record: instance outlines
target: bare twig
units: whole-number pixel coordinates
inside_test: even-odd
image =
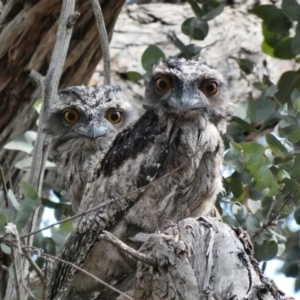
[[[38,266],[32,259],[30,255],[29,256],[27,252],[22,251],[22,252],[26,258],[29,262],[31,266],[35,271],[40,279],[43,284],[44,282],[44,280],[45,276],[43,272]]]
[[[20,293],[20,286],[18,277],[18,273],[16,263],[16,258],[14,254],[14,250],[12,245],[11,248],[11,252],[12,262],[13,272],[15,280],[16,297],[16,300],[21,300]]]
[[[268,228],[269,226],[273,226],[274,224],[275,219],[278,217],[285,206],[292,199],[294,195],[300,188],[299,186],[299,189],[298,187],[292,195],[291,195],[284,201],[282,205],[274,215],[269,219],[270,214],[273,209],[274,205],[275,205],[275,201],[271,203],[270,209],[269,209],[267,217],[268,217],[267,219],[268,221],[263,224],[261,228],[256,231],[251,237],[251,239],[253,239],[257,236],[264,230]]]
[[[33,153],[33,161],[30,173],[29,180],[30,184],[37,190],[40,196],[42,182],[43,180],[44,168],[47,156],[48,148],[45,142],[46,137],[43,131],[43,125],[47,116],[47,113],[54,102],[56,98],[60,79],[62,72],[70,41],[72,30],[72,25],[79,17],[78,13],[74,13],[75,0],[64,0],[62,7],[55,44],[47,74],[45,78],[35,71],[32,71],[31,76],[34,80],[39,82],[42,86],[43,102],[40,117],[40,125],[38,129],[38,134]]]
[[[0,171],[1,179],[3,187],[4,198],[6,207],[7,209],[9,205],[8,200],[8,193],[7,189],[6,182],[2,166],[0,166]]]
[[[106,28],[102,12],[101,7],[98,0],[91,0],[91,2],[93,9],[100,38],[101,46],[103,54],[104,75],[104,83],[105,85],[109,85],[111,81],[110,78],[110,62],[109,43]]]
[[[139,252],[132,248],[127,245],[117,238],[112,234],[110,232],[104,231],[103,232],[100,236],[100,238],[110,243],[115,246],[120,250],[134,258],[150,266],[157,267],[157,261],[153,258],[149,256]]]

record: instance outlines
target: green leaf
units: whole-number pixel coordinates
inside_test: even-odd
[[[293,169],[290,172],[290,174],[291,178],[292,178],[296,180],[300,180],[300,154],[299,154],[295,156]]]
[[[242,205],[232,204],[231,209],[232,212],[236,220],[241,224],[243,223],[247,215],[247,212],[244,206]]]
[[[260,261],[267,261],[273,259],[277,254],[278,250],[278,246],[276,242],[272,241],[267,241],[259,245],[256,243],[254,243],[254,253],[256,258]]]
[[[300,7],[299,3],[295,0],[283,0],[282,3],[282,10],[284,14],[292,20],[295,21],[299,21],[300,19]]]
[[[130,81],[136,82],[142,79],[143,79],[143,75],[137,72],[133,71],[129,71],[128,73],[127,71],[127,76]]]
[[[36,139],[37,133],[33,131],[27,131],[21,136],[5,145],[4,147],[5,149],[22,151],[27,153],[30,154],[31,154],[34,148],[33,143]]]
[[[294,213],[294,218],[297,224],[300,225],[300,208],[297,208]]]
[[[293,179],[285,178],[282,181],[282,182],[284,185],[284,186],[281,192],[285,200],[286,198],[291,196],[293,198],[296,192],[300,192],[299,191],[300,186],[298,182]]]
[[[300,268],[299,270],[299,268],[297,264],[292,264],[285,269],[285,273],[286,277],[292,277],[294,278],[298,276]]]
[[[248,199],[247,202],[247,206],[251,212],[253,214],[254,214],[261,209],[261,202],[259,201],[254,201],[250,199]]]
[[[298,22],[296,29],[296,33],[292,40],[291,47],[293,53],[296,54],[300,54],[300,22]]]
[[[272,134],[267,134],[266,136],[266,140],[268,144],[268,145],[272,151],[272,152],[276,154],[281,153],[285,155],[289,152],[287,150],[280,141]]]
[[[185,46],[183,50],[181,51],[182,53],[178,56],[181,57],[182,57],[186,59],[190,59],[199,54],[203,48],[198,46],[194,44],[190,44],[186,46]]]
[[[16,210],[19,210],[20,209],[20,205],[12,191],[12,190],[9,189],[8,194],[7,193],[8,199],[9,201]]]
[[[170,34],[170,37],[174,45],[182,52],[184,52],[186,48],[186,45],[174,34]]]
[[[187,1],[190,5],[196,17],[201,20],[203,14],[202,10],[199,6],[195,0],[187,0]]]
[[[278,132],[280,136],[286,138],[293,143],[297,143],[300,139],[300,129],[298,125],[291,125],[283,128],[279,127],[278,128]]]
[[[249,101],[248,110],[248,115],[252,123],[253,122],[259,122],[264,121],[272,115],[276,108],[276,104],[272,101],[264,97],[260,97],[255,100],[251,101],[252,100]]]
[[[278,89],[278,91],[275,95],[275,96],[282,104],[289,103],[291,100],[291,94],[295,88],[296,89],[299,90],[300,84],[300,72],[293,71],[289,71],[282,74],[277,85]]]
[[[242,71],[243,71],[248,75],[252,73],[254,65],[253,65],[252,61],[251,61],[247,59],[241,59],[237,60],[238,64]]]
[[[275,46],[274,51],[273,53],[275,57],[282,59],[291,59],[295,57],[295,55],[293,51],[292,50],[292,38],[288,37],[285,37],[281,39],[279,43]]]
[[[240,145],[234,142],[230,142],[230,148],[231,148],[225,155],[224,160],[225,164],[234,168],[240,172],[242,172],[244,168],[244,164],[242,162],[244,156],[243,151],[243,147]]]
[[[239,180],[234,178],[229,177],[225,179],[227,184],[226,185],[228,189],[228,190],[232,192],[235,199],[239,201],[242,201],[244,198],[245,193],[243,184]]]
[[[251,233],[252,234],[262,227],[260,226],[260,222],[258,218],[256,218],[258,217],[252,214],[248,214],[247,219],[246,217],[246,221],[245,223],[247,227],[247,231]]]
[[[222,216],[223,221],[227,224],[232,227],[238,227],[239,225],[237,221],[235,219],[228,215],[224,215],[226,216]]]
[[[7,216],[0,212],[0,235],[4,235],[5,233],[5,227],[4,227],[8,221]]]
[[[29,183],[25,182],[21,182],[20,185],[19,183],[20,189],[24,195],[26,197],[32,200],[38,200],[39,198],[38,194],[33,187]]]
[[[26,157],[22,159],[15,164],[15,168],[19,169],[23,171],[30,171],[32,163],[32,156],[28,157]]]
[[[297,110],[299,113],[300,109],[300,98],[296,99],[293,103],[293,106],[295,110]]]
[[[198,40],[202,40],[207,36],[208,32],[208,26],[207,22],[201,21],[194,17],[193,17],[184,21],[181,27],[182,32],[186,35],[194,39]]]
[[[268,196],[271,197],[276,196],[278,193],[279,188],[277,183],[274,181],[273,180],[269,186],[269,191]]]
[[[257,176],[255,177],[256,181],[256,182],[255,186],[257,190],[262,191],[267,188],[272,184],[273,180],[273,176],[270,170],[267,170],[262,173],[261,174],[259,170],[256,174],[257,175],[257,173],[260,173],[261,177],[260,175],[257,179]],[[262,169],[264,168],[260,168],[260,170]]]
[[[152,69],[153,65],[157,63],[159,60],[163,60],[165,59],[165,55],[161,49],[154,45],[151,45],[143,52],[141,60],[143,68],[147,71],[153,70]]]
[[[261,46],[263,53],[264,53],[272,57],[276,57],[274,55],[274,48],[273,48],[267,44],[268,43],[264,40],[261,45]]]
[[[254,13],[263,20],[268,30],[274,32],[274,33],[283,34],[288,32],[292,25],[292,24],[288,17],[278,8],[274,5],[261,5],[254,9]]]
[[[211,0],[213,1],[208,1],[204,2],[203,7],[204,13],[202,17],[203,22],[204,21],[208,21],[213,19],[217,16],[223,12],[225,6],[224,4],[220,4],[219,1],[217,1]]]
[[[282,37],[282,35],[278,35],[277,33],[272,32],[268,30],[265,23],[262,23],[262,31],[264,38],[264,43],[266,43],[266,45],[272,49],[275,47]]]
[[[255,162],[258,157],[263,155],[264,151],[265,151],[265,147],[263,145],[253,142],[247,142],[243,147],[244,151],[249,155],[249,161],[253,161],[252,160]]]
[[[255,200],[261,200],[266,196],[268,195],[269,191],[269,189],[267,189],[260,191],[256,189],[254,185],[255,185],[256,182],[254,182],[250,185],[249,190],[249,195],[250,199]]]
[[[231,121],[236,123],[237,125],[238,123],[239,128],[244,131],[247,132],[255,132],[257,131],[252,125],[240,118],[236,116],[233,116],[231,120]]]
[[[1,243],[0,245],[2,252],[3,252],[8,255],[11,255],[11,248],[5,244]]]

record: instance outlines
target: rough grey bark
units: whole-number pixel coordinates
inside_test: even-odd
[[[135,300],[166,299],[187,299],[192,300],[201,299],[218,299],[227,300],[234,299],[238,300],[247,299],[255,300],[286,299],[294,298],[285,298],[283,293],[277,288],[273,282],[262,276],[257,263],[253,256],[253,251],[248,234],[240,229],[233,230],[216,218],[209,217],[196,219],[189,218],[178,223],[169,225],[163,234],[154,235],[146,241],[139,251],[158,263],[155,267],[139,262],[136,274],[136,282],[134,290],[130,293]],[[120,295],[119,300],[124,299]]]

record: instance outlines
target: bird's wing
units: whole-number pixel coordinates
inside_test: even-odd
[[[164,130],[158,123],[158,118],[154,112],[148,111],[132,126],[118,135],[102,161],[98,177],[92,185],[89,192],[83,200],[83,211],[96,207],[103,202],[120,199],[120,200],[98,209],[82,217],[78,223],[77,228],[71,235],[60,253],[60,258],[78,266],[82,264],[87,256],[89,251],[97,241],[99,235],[104,228],[115,223],[116,219],[120,217],[129,207],[133,205],[140,195],[140,193],[134,193],[136,189],[144,186],[155,178],[160,165],[161,165],[167,152],[159,148],[154,141]],[[50,285],[51,290],[50,299],[60,299],[60,295],[65,294],[77,270],[66,264],[58,262],[55,268]],[[147,159],[152,156],[151,160]]]

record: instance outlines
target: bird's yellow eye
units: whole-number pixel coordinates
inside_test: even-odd
[[[218,83],[215,81],[206,81],[208,82],[204,82],[201,87],[202,92],[207,96],[211,96],[216,94],[218,90]]]
[[[122,119],[122,115],[120,111],[116,110],[112,110],[107,113],[106,118],[111,124],[115,124],[119,123]]]
[[[157,91],[161,93],[166,92],[171,88],[171,82],[168,78],[164,77],[158,77],[156,80],[155,86]]]
[[[79,118],[79,113],[74,109],[66,109],[63,114],[64,121],[68,124],[71,125],[77,122]]]

